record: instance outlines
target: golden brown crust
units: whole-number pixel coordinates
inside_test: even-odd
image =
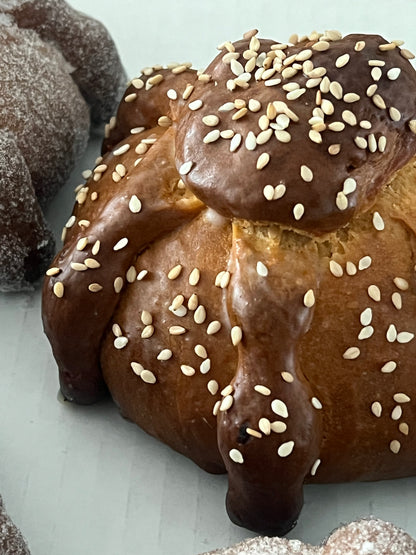
[[[413,361],[416,355],[414,316],[416,309],[415,257],[416,205],[414,156],[416,145],[409,123],[416,114],[404,98],[400,121],[392,124],[369,99],[363,101],[358,116],[367,118],[387,139],[384,153],[362,152],[356,189],[349,182],[343,196],[350,197],[352,210],[324,212],[317,202],[315,216],[290,226],[277,224],[267,211],[250,219],[220,217],[223,191],[250,211],[258,209],[242,192],[246,183],[262,192],[264,205],[283,200],[267,201],[254,177],[264,171],[248,169],[241,190],[231,158],[207,156],[212,145],[198,140],[201,114],[200,91],[211,97],[211,76],[194,74],[186,67],[150,70],[124,95],[117,118],[107,129],[103,157],[84,188],[79,188],[75,211],[67,225],[65,247],[57,257],[44,285],[43,314],[45,328],[59,365],[62,391],[72,400],[91,403],[103,393],[106,384],[123,414],[209,471],[229,473],[227,509],[234,522],[262,532],[284,534],[295,524],[302,505],[303,482],[386,478],[415,474],[416,442],[412,429],[416,418]],[[392,42],[386,55],[378,37],[355,36],[329,44],[335,52],[365,40],[371,57],[378,51],[400,69],[404,83],[416,90],[414,71]],[[319,183],[322,198],[345,177],[336,163],[327,166]],[[350,131],[344,133],[345,160],[357,155]],[[395,74],[385,72],[377,81],[384,92]],[[286,171],[293,173],[299,151],[288,155]],[[337,155],[317,155],[321,165],[337,160]],[[355,83],[354,71],[339,67],[340,74]],[[199,156],[186,167],[188,147]],[[228,72],[230,67],[221,60],[219,72]],[[201,166],[204,180],[194,180]],[[321,233],[335,224],[340,227],[329,233]],[[211,168],[216,187],[210,189]],[[302,113],[313,107],[305,102]],[[223,179],[214,172],[223,169]]]

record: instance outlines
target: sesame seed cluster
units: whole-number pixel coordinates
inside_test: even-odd
[[[303,482],[391,478],[415,474],[416,386],[412,370],[416,349],[415,215],[416,181],[413,95],[397,95],[397,82],[406,90],[416,90],[415,73],[399,40],[389,43],[377,36],[351,35],[343,40],[336,31],[291,39],[291,45],[259,40],[254,30],[237,43],[223,43],[219,57],[203,72],[195,72],[188,63],[146,68],[128,87],[115,117],[107,124],[102,155],[75,191],[75,209],[63,229],[64,246],[46,274],[43,299],[43,321],[60,369],[61,388],[67,399],[81,403],[94,402],[109,391],[124,415],[210,472],[228,472],[227,510],[233,521],[256,531],[284,534],[294,525],[301,509]]]
[[[347,35],[344,39],[338,32],[314,33],[307,37],[291,37],[293,43],[281,43],[260,39],[254,31],[236,43],[226,42],[218,47],[222,51],[206,69],[206,79],[198,82],[188,104],[189,110],[179,122],[177,146],[179,170],[188,186],[206,203],[225,215],[255,220],[267,220],[315,233],[327,232],[346,224],[355,212],[370,203],[385,182],[385,178],[409,159],[414,149],[416,124],[416,102],[404,94],[402,90],[414,90],[416,79],[409,62],[414,55],[402,47],[403,41],[387,42],[380,36]]]

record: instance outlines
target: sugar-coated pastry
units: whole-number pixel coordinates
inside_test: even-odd
[[[26,542],[20,531],[12,521],[6,511],[1,496],[0,497],[0,555],[30,555],[30,551]]]
[[[124,72],[112,39],[102,24],[74,10],[62,0],[1,0],[0,5],[0,52],[2,61],[0,71],[0,210],[0,291],[27,289],[43,274],[54,252],[54,242],[41,211],[67,179],[71,170],[85,148],[90,128],[90,115],[95,123],[107,121],[115,109],[125,86]]]
[[[377,35],[341,35],[334,31],[297,38],[289,45],[259,38],[255,30],[236,43],[225,42],[205,72],[195,72],[188,64],[148,68],[130,83],[115,118],[107,125],[102,157],[84,187],[79,188],[73,213],[65,227],[65,244],[48,271],[43,294],[43,322],[59,367],[62,392],[68,400],[91,404],[109,391],[123,415],[209,471],[228,473],[227,511],[234,522],[264,534],[284,534],[295,525],[303,504],[303,483],[384,479],[416,474],[416,375],[414,371],[416,294],[416,74],[409,60],[413,56],[399,41],[389,42]]]
[[[216,550],[203,555],[416,555],[416,541],[405,532],[391,523],[375,518],[368,518],[346,524],[335,530],[321,546],[313,546],[297,540],[291,540],[275,537],[258,537],[241,542],[231,547]]]

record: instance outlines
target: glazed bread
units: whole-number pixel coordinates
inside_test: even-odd
[[[69,401],[94,403],[109,391],[122,414],[208,471],[228,473],[227,510],[233,522],[265,534],[284,534],[295,525],[303,504],[303,483],[382,479],[413,475],[416,471],[415,327],[416,135],[416,74],[409,60],[413,55],[399,43],[371,35],[342,35],[333,31],[292,39],[292,45],[262,39],[253,30],[236,43],[225,42],[205,72],[196,72],[187,64],[143,69],[143,76],[132,80],[121,102],[116,118],[107,125],[102,156],[86,184],[78,190],[74,211],[65,228],[65,244],[46,274],[43,297],[43,324],[59,367],[62,392]]]
[[[405,532],[394,525],[376,518],[370,518],[348,523],[335,530],[321,546],[313,546],[297,540],[290,540],[274,537],[258,537],[244,541],[231,547],[216,550],[203,555],[347,555],[416,555],[416,541]]]
[[[112,39],[102,24],[74,10],[62,0],[1,0],[0,5],[1,98],[0,123],[0,291],[30,289],[33,282],[43,275],[55,251],[53,238],[42,211],[67,179],[74,165],[85,149],[90,129],[90,116],[95,125],[107,121],[115,110],[126,83],[122,66]]]

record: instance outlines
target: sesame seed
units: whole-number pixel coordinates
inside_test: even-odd
[[[95,293],[101,291],[103,288],[100,284],[96,283],[92,283],[88,285],[88,290],[91,292]]]
[[[216,141],[220,138],[220,131],[217,129],[210,132],[203,138],[203,142],[206,144],[212,143]]]
[[[178,97],[177,91],[173,89],[169,89],[167,92],[167,95],[170,100],[176,100]]]
[[[289,100],[295,100],[299,98],[306,92],[306,88],[300,88],[289,92],[286,94],[286,98]]]
[[[343,358],[347,360],[353,360],[359,357],[360,355],[360,349],[357,347],[349,347],[343,354]]]
[[[391,343],[397,340],[397,330],[394,324],[390,324],[387,330],[386,335],[387,341]]]
[[[278,399],[274,399],[271,403],[271,408],[274,413],[284,418],[288,418],[289,414],[288,415],[288,410],[286,405],[282,400]]]
[[[356,136],[358,137],[354,137],[354,143],[360,148],[364,150],[366,149],[368,145],[367,140],[362,137]]]
[[[415,55],[410,51],[406,49],[400,49],[400,53],[402,57],[408,60],[416,58],[415,57]]]
[[[191,366],[187,365],[181,365],[180,368],[182,372],[185,376],[191,376],[195,374],[196,373],[195,369]]]
[[[125,153],[130,149],[130,145],[128,144],[124,144],[117,149],[113,151],[113,155],[115,156],[119,156]]]
[[[381,372],[384,373],[392,373],[397,367],[397,363],[393,361],[389,361],[383,365],[381,369]]]
[[[294,206],[293,210],[293,214],[296,221],[300,220],[303,216],[305,211],[304,205],[300,203],[298,203]]]
[[[342,267],[339,263],[334,260],[330,260],[329,265],[330,272],[331,272],[334,277],[342,277],[343,275],[343,271]]]
[[[341,191],[337,193],[336,200],[336,205],[338,209],[342,211],[347,209],[348,207],[348,199],[344,192],[342,191]]]
[[[180,166],[179,170],[179,174],[181,175],[185,175],[189,174],[193,166],[193,162],[191,161],[187,161]]]
[[[128,103],[132,102],[137,99],[137,93],[130,93],[132,94],[128,94],[124,99],[125,102]]]
[[[377,107],[380,109],[386,109],[386,105],[384,99],[378,94],[374,94],[371,98],[376,107]]]
[[[141,364],[133,361],[133,362],[130,363],[130,365],[133,371],[136,375],[140,376],[141,372],[143,372],[144,368]]]
[[[137,127],[130,129],[130,133],[133,134],[138,134],[142,133],[145,129],[144,127]]]
[[[85,271],[88,269],[86,265],[82,263],[73,262],[72,261],[70,265],[73,270],[78,271]]]
[[[402,417],[403,411],[402,407],[400,405],[396,405],[392,411],[390,416],[393,421],[397,421],[398,420]]]
[[[280,129],[276,129],[274,133],[275,133],[275,136],[278,141],[284,143],[289,143],[291,140],[291,136],[289,132]]]
[[[217,416],[221,402],[219,399],[214,405],[213,410],[212,412],[214,416]]]
[[[162,361],[166,361],[170,359],[173,355],[172,351],[169,349],[162,349],[157,356],[157,360]]]
[[[129,210],[133,213],[138,213],[140,212],[142,208],[142,204],[140,200],[136,195],[132,195],[132,196],[129,201]]]
[[[167,276],[169,280],[173,280],[177,278],[180,274],[182,270],[182,265],[179,264],[175,266],[168,272]]]
[[[64,286],[62,282],[58,281],[53,286],[53,293],[54,293],[56,297],[61,298],[64,296]]]
[[[339,144],[333,144],[328,147],[328,153],[331,155],[336,155],[340,152],[341,148],[341,145]]]
[[[382,405],[377,401],[376,401],[372,403],[371,408],[371,412],[378,418],[380,418],[382,414]]]
[[[303,302],[304,306],[308,308],[312,307],[315,303],[315,298],[314,291],[311,289],[309,289],[305,294],[303,298]]]
[[[340,83],[336,81],[332,81],[329,86],[329,90],[334,97],[338,100],[341,100],[343,96],[343,89]]]
[[[358,270],[356,266],[353,262],[349,261],[347,261],[346,264],[346,273],[350,276],[356,275],[356,274]]]
[[[352,103],[356,102],[360,100],[360,96],[358,94],[354,93],[348,93],[344,95],[343,100],[344,102],[348,103]]]
[[[372,262],[372,260],[370,256],[365,256],[361,258],[358,263],[358,268],[359,270],[363,270],[367,269],[371,266]]]
[[[324,407],[323,406],[319,399],[315,397],[312,397],[311,402],[312,405],[315,409],[320,410]]]
[[[145,383],[152,384],[156,383],[156,377],[152,371],[144,369],[140,374],[140,377]]]
[[[244,463],[244,459],[242,453],[237,449],[231,449],[229,452],[229,456],[232,461],[238,464],[242,464]]]
[[[214,127],[215,126],[219,123],[219,119],[218,116],[210,114],[210,115],[205,116],[202,118],[202,122],[206,125],[210,127]]]
[[[122,249],[127,246],[128,242],[128,239],[125,237],[121,239],[113,246],[113,250],[116,251],[118,251]]]
[[[398,403],[407,403],[411,401],[411,398],[407,395],[403,393],[397,393],[393,395],[393,400]]]
[[[191,272],[189,276],[188,281],[191,286],[196,286],[198,283],[200,279],[200,271],[198,268],[194,268]]]
[[[241,342],[243,334],[240,326],[233,326],[231,330],[231,339],[233,346],[236,346]]]
[[[232,394],[234,390],[233,386],[229,384],[221,391],[221,395],[224,396],[224,397]]]
[[[317,459],[314,463],[312,467],[310,472],[311,476],[315,476],[318,468],[321,463],[321,460],[319,459]]]
[[[123,287],[124,281],[122,280],[124,279],[119,276],[120,277],[116,277],[113,284],[115,292],[118,293],[120,292]]]
[[[409,121],[408,126],[412,133],[416,134],[416,119]]]
[[[221,328],[221,324],[219,321],[215,320],[215,321],[210,322],[207,328],[207,333],[208,335],[212,335],[218,332]]]
[[[335,122],[331,122],[328,126],[328,128],[330,131],[339,132],[343,131],[345,129],[345,125],[343,122],[337,121]]]
[[[306,165],[302,165],[300,169],[300,174],[302,179],[306,182],[311,182],[313,179],[313,173],[311,169],[307,166]]]
[[[169,327],[169,331],[170,335],[181,335],[185,333],[186,333],[186,329],[184,327],[180,326],[175,326],[175,325]]]
[[[235,152],[238,148],[240,145],[242,141],[242,137],[241,134],[237,133],[232,138],[230,142],[230,152]]]
[[[371,129],[372,125],[370,124],[372,123],[367,120],[361,120],[359,125],[360,125],[361,128],[366,129]]]
[[[357,119],[354,113],[349,110],[344,110],[342,113],[342,119],[347,123],[352,126],[358,125],[357,124]]]
[[[258,158],[256,164],[256,168],[259,170],[263,169],[269,162],[270,160],[270,156],[268,153],[264,152]]]
[[[260,394],[264,396],[268,396],[271,394],[271,390],[267,387],[263,385],[255,385],[254,388],[255,391]]]
[[[235,107],[233,102],[227,102],[219,107],[218,110],[220,112],[225,112],[234,110]]]
[[[320,144],[322,143],[322,137],[320,133],[318,131],[311,129],[308,134],[311,141],[315,143]]]
[[[404,331],[398,333],[396,338],[397,342],[401,344],[405,344],[408,343],[414,339],[414,334],[410,332]]]
[[[152,324],[153,320],[152,316],[150,312],[146,310],[143,310],[141,314],[141,320],[144,325],[148,325]]]
[[[199,304],[198,296],[194,293],[190,296],[190,297],[188,301],[188,305],[187,305],[189,310],[196,310]]]
[[[228,129],[220,132],[220,136],[225,139],[231,139],[234,135],[234,131],[230,129]]]
[[[370,285],[368,288],[368,294],[374,301],[379,302],[381,299],[381,293],[379,287],[375,285]]]
[[[187,100],[193,92],[194,88],[195,87],[190,84],[187,84],[182,95],[183,100]],[[201,107],[202,105],[202,101],[199,100],[198,102],[201,104],[197,106],[199,107],[195,107],[196,105],[192,107],[190,107],[191,110],[195,110]]]
[[[404,291],[408,290],[409,286],[409,284],[407,280],[403,278],[399,277],[395,277],[393,280],[393,281],[397,288],[403,291]]]
[[[269,419],[263,417],[262,419],[261,417],[258,423],[258,426],[261,432],[265,435],[270,435],[271,431],[271,424],[269,420]]]
[[[328,50],[330,46],[329,42],[328,42],[324,40],[321,40],[312,45],[312,49],[320,52]]]
[[[384,153],[386,148],[387,142],[387,138],[383,135],[379,137],[378,144],[378,150],[382,153]]]
[[[373,335],[374,331],[374,329],[372,326],[368,325],[368,326],[363,327],[359,334],[358,335],[358,340],[364,340],[369,338]]]
[[[216,395],[218,391],[219,387],[219,385],[217,381],[215,380],[210,380],[207,385],[207,388],[211,395]]]
[[[392,440],[390,443],[390,449],[394,454],[398,454],[400,450],[401,446],[400,442],[396,440]]]
[[[258,112],[261,108],[261,102],[256,99],[249,99],[248,107],[251,112]]]
[[[168,116],[164,115],[160,117],[159,116],[157,124],[161,127],[169,127],[172,125],[172,121]]]
[[[379,68],[381,67],[373,67],[371,71],[371,76],[374,81],[379,81],[382,76],[382,70]]]
[[[401,71],[401,69],[397,67],[394,67],[389,70],[388,69],[387,75],[388,79],[392,80],[396,80],[400,75]]]
[[[394,306],[397,310],[401,310],[402,308],[402,298],[399,292],[394,292],[391,297],[392,302]]]
[[[373,215],[373,224],[374,228],[378,231],[380,231],[384,230],[385,226],[384,221],[380,214],[376,211]]]
[[[119,350],[124,348],[128,343],[128,338],[123,336],[119,336],[115,338],[114,343],[114,347]]]
[[[229,284],[231,276],[230,272],[226,271],[225,271],[222,276],[220,280],[220,285],[219,283],[220,288],[225,289]]]
[[[290,373],[286,371],[282,371],[284,372],[281,372],[281,376],[284,382],[285,381],[287,383],[293,383],[294,379],[293,375]]]
[[[147,339],[153,336],[154,332],[154,326],[149,324],[150,325],[145,325],[141,333],[141,338],[143,339]]]
[[[194,313],[194,319],[195,323],[200,324],[204,323],[206,319],[206,310],[204,306],[200,304]]]
[[[294,446],[294,441],[289,441],[280,445],[277,452],[279,456],[283,458],[288,456],[293,452]]]
[[[46,271],[46,275],[49,276],[53,276],[58,274],[62,271],[57,267],[51,267]]]
[[[200,370],[201,374],[206,374],[210,371],[211,367],[211,360],[208,358],[206,358],[200,365]]]
[[[255,150],[255,149],[257,145],[256,138],[255,134],[251,131],[249,131],[246,138],[245,142],[245,146],[247,149],[248,150]]]
[[[219,409],[222,412],[224,412],[228,410],[232,407],[234,400],[232,395],[226,395],[221,402]]]
[[[371,97],[375,94],[378,88],[379,87],[375,84],[373,84],[369,86],[366,91],[366,96]]]
[[[140,281],[144,279],[148,273],[148,271],[146,270],[141,270],[138,274],[136,279],[138,280],[136,281]]]
[[[409,433],[409,427],[407,423],[403,422],[399,424],[399,431],[405,435],[407,436]]]
[[[77,243],[76,249],[79,251],[85,250],[83,249],[88,245],[88,241],[89,242],[87,237],[82,237],[84,238],[79,239]]]
[[[368,307],[369,308],[367,308],[361,312],[360,317],[360,322],[363,326],[367,326],[371,323],[372,319],[372,309]]]
[[[195,353],[201,358],[206,359],[208,355],[205,347],[199,344],[197,344],[194,348]]]
[[[256,270],[258,274],[259,275],[263,277],[267,277],[268,273],[268,269],[263,262],[259,261],[258,261],[256,265]]]

